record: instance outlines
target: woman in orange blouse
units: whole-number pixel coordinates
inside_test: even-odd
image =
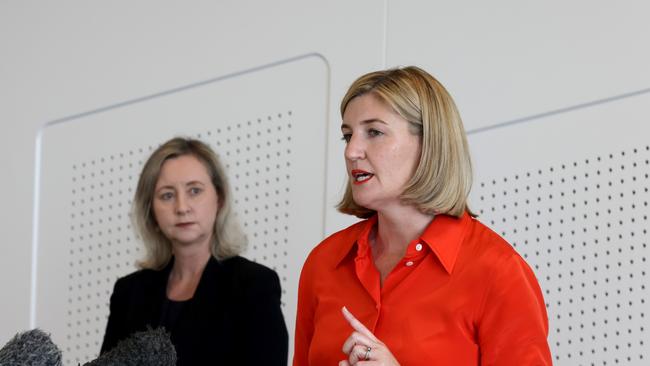
[[[440,365],[552,365],[547,341],[548,321],[541,290],[531,269],[508,243],[473,217],[466,204],[471,184],[471,163],[465,134],[460,117],[450,95],[434,77],[414,66],[370,73],[359,78],[352,84],[341,104],[343,138],[346,143],[345,158],[349,181],[344,197],[338,207],[341,212],[366,219],[327,238],[312,251],[303,267],[299,289],[294,358],[293,366]]]

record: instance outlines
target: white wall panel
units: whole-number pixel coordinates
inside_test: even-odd
[[[101,344],[108,314],[108,300],[116,279],[133,271],[135,260],[143,258],[143,249],[131,229],[129,211],[142,165],[156,145],[175,135],[198,137],[211,144],[224,163],[232,186],[235,209],[250,242],[247,257],[275,269],[279,274],[283,291],[283,308],[290,335],[293,331],[299,272],[312,244],[321,240],[324,232],[326,121],[329,70],[321,56],[308,56],[258,70],[206,82],[55,122],[43,130],[41,140],[39,228],[37,245],[36,325],[52,332],[55,343],[63,347],[67,364],[83,363],[95,358]]]
[[[503,0],[485,2],[464,0],[451,2],[397,1],[388,1],[387,66],[417,64],[430,71],[448,87],[459,106],[468,130],[473,129],[639,90],[650,88],[650,48],[644,46],[650,37],[650,25],[647,21],[650,3],[630,0],[614,3],[603,1],[525,1]]]
[[[415,64],[422,66],[443,82],[454,96],[469,134],[477,174],[471,201],[483,221],[512,242],[534,268],[544,291],[550,317],[550,341],[556,365],[647,364],[648,326],[647,305],[650,295],[648,284],[647,218],[650,214],[648,129],[650,85],[650,49],[642,46],[650,35],[646,14],[650,11],[647,2],[625,1],[614,4],[598,1],[547,2],[495,1],[426,2],[408,1],[388,1],[387,45],[387,66]]]
[[[32,218],[35,145],[38,131],[49,121],[216,77],[227,75],[300,55],[317,52],[323,56],[330,68],[328,108],[324,115],[328,123],[322,138],[326,141],[328,154],[326,184],[326,232],[336,230],[351,220],[332,209],[344,181],[338,112],[338,101],[353,78],[368,70],[381,67],[383,16],[383,5],[373,0],[313,2],[282,0],[271,2],[247,1],[210,1],[172,2],[147,0],[134,3],[130,1],[92,2],[67,0],[54,3],[27,0],[0,2],[0,39],[2,59],[0,63],[0,97],[0,168],[5,178],[0,180],[0,191],[5,192],[5,209],[0,210],[0,232],[3,236],[0,246],[0,288],[4,290],[0,324],[0,343],[4,344],[13,334],[29,327]],[[242,98],[235,107],[245,110],[251,105]],[[317,243],[303,241],[302,245],[311,248]]]
[[[543,289],[549,315],[550,331],[549,340],[556,365],[646,365],[649,359],[650,327],[648,275],[650,271],[649,225],[650,207],[650,142],[647,138],[650,134],[650,92],[636,96],[471,134],[470,141],[476,168],[476,179],[471,203],[479,218],[512,243],[534,269]]]

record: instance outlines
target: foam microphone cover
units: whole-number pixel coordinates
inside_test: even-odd
[[[62,366],[62,357],[61,352],[57,346],[53,343],[49,335],[38,328],[15,335],[0,351],[0,366]]]
[[[120,342],[111,350],[103,354],[95,360],[83,365],[86,366],[162,366],[176,366],[176,362],[177,358],[175,349],[171,341],[170,336],[163,328],[158,328],[135,333]]]

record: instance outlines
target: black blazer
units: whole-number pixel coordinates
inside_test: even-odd
[[[277,274],[270,269],[241,257],[234,257],[220,262],[212,257],[208,262],[193,297],[187,304],[174,328],[169,330],[178,355],[178,365],[271,365],[286,366],[288,354],[288,335],[280,304],[281,289]],[[110,313],[101,353],[108,351],[120,341],[136,331],[144,330],[149,326],[156,328],[160,322],[162,305],[166,298],[167,280],[173,264],[173,260],[162,270],[141,270],[119,279],[116,283],[110,302]]]

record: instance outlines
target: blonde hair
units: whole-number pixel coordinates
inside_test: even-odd
[[[400,199],[405,203],[415,205],[421,212],[429,214],[446,214],[459,217],[466,211],[470,212],[467,201],[472,182],[472,173],[471,160],[466,136],[460,116],[452,98],[445,88],[432,76],[425,71],[415,66],[411,66],[368,73],[360,77],[352,83],[341,103],[340,110],[342,117],[351,99],[371,93],[385,103],[409,123],[410,130],[413,134],[421,136],[422,149],[419,163],[414,174],[407,183]],[[356,204],[353,199],[349,178],[344,195],[337,207],[340,212],[363,218],[371,217],[376,212]]]
[[[147,160],[140,175],[133,202],[132,213],[132,220],[137,233],[143,242],[146,250],[145,259],[137,263],[142,268],[161,269],[169,262],[172,256],[172,249],[170,241],[161,232],[155,218],[152,207],[155,188],[163,164],[168,160],[187,155],[194,156],[204,165],[219,197],[219,206],[215,220],[213,240],[211,244],[211,253],[216,259],[221,260],[238,255],[245,249],[247,243],[244,234],[235,219],[231,204],[231,195],[225,172],[213,150],[206,144],[198,140],[178,137],[166,142],[156,149]]]

